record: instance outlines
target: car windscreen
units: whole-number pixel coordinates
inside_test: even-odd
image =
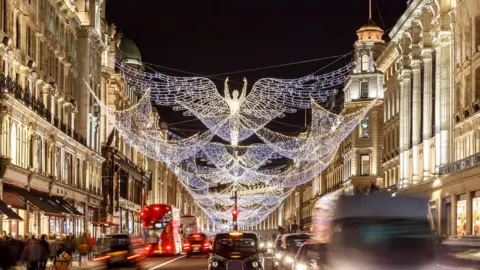
[[[257,246],[256,239],[247,237],[236,238],[226,237],[215,238],[215,252],[256,252],[257,250]]]

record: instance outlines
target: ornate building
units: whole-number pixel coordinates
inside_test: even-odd
[[[103,185],[104,191],[103,196],[101,220],[98,224],[102,227],[110,227],[111,232],[125,232],[140,233],[141,228],[139,212],[145,204],[164,203],[173,205],[180,209],[180,213],[184,215],[196,215],[202,228],[209,229],[209,222],[201,211],[196,206],[192,198],[186,191],[172,172],[163,164],[143,155],[127,143],[119,134],[105,116],[101,114],[100,136],[102,143],[102,154],[106,160],[103,166]],[[115,25],[108,26],[105,22],[102,26],[107,47],[102,59],[102,65],[101,84],[99,98],[112,109],[121,110],[137,103],[140,97],[140,93],[134,91],[125,84],[115,66],[115,61],[119,60],[139,70],[144,70],[140,51],[134,42],[117,32]],[[167,139],[167,125],[161,121],[159,115],[155,111],[153,117],[159,120],[155,129],[159,131],[157,135]]]
[[[99,85],[100,54],[104,47],[99,30],[100,8],[101,1],[88,0],[62,1],[34,0],[30,1],[4,0],[0,2],[0,109],[2,133],[0,137],[0,153],[3,157],[2,168],[0,196],[2,200],[0,212],[4,213],[0,228],[13,235],[33,235],[70,233],[77,234],[93,230],[92,222],[98,219],[101,197],[101,165],[104,160],[99,153],[99,137],[91,136],[94,131],[94,111],[83,89],[84,80],[94,86]]]

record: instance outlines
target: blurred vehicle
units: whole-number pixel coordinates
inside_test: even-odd
[[[264,259],[263,254],[267,250],[259,247],[259,241],[257,235],[254,233],[246,233],[234,231],[229,233],[220,233],[215,236],[213,240],[211,253],[208,262],[208,270],[240,270],[247,269],[264,270]]]
[[[292,233],[290,234],[284,234],[281,239],[281,243],[280,247],[279,252],[276,252],[275,257],[275,261],[279,262],[275,265],[276,269],[291,269],[297,253],[301,245],[305,242],[310,239],[311,234],[301,233]]]
[[[354,196],[342,196],[338,197],[330,222],[322,222],[323,226],[329,224],[331,230],[323,229],[319,230],[322,234],[330,230],[331,236],[327,237],[332,241],[327,247],[326,262],[327,269],[356,269],[360,270],[391,269],[439,269],[434,263],[434,243],[428,218],[427,201],[423,199],[410,197],[377,195],[356,195]]]
[[[279,234],[273,244],[272,255],[272,270],[276,270],[281,260],[282,256],[282,252],[281,247],[282,239],[283,235]]]
[[[140,217],[142,222],[143,234],[146,243],[145,248],[148,255],[159,254],[176,255],[182,253],[182,241],[180,233],[180,213],[178,209],[172,205],[162,204],[147,205],[141,210]]]
[[[137,268],[138,267],[137,263],[146,256],[143,246],[142,237],[129,234],[111,234],[98,239],[95,246],[94,257],[93,261],[104,262],[108,269],[131,267]]]
[[[306,242],[302,244],[295,258],[292,269],[295,270],[321,270],[325,266],[326,252],[327,244],[323,243],[310,242]]]
[[[189,234],[186,234],[184,238],[183,245],[183,252],[185,252],[188,258],[192,255],[198,254],[202,255],[203,254],[208,254],[210,251],[210,242],[207,235],[203,233],[193,233]]]
[[[180,217],[180,227],[183,235],[185,236],[188,234],[195,233],[199,233],[199,227],[198,220],[196,217],[196,216],[189,215],[185,215],[185,216]]]
[[[260,244],[260,248],[265,248],[267,251],[267,253],[272,253],[273,251],[273,242],[271,241],[261,241]]]

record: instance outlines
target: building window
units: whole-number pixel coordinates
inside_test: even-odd
[[[362,71],[368,71],[369,62],[369,58],[367,54],[363,54],[361,60],[362,62],[361,66],[362,64]]]
[[[6,32],[7,26],[7,15],[8,17],[7,10],[7,0],[2,0],[2,16],[1,20],[2,20],[1,30],[4,32]]]
[[[81,170],[80,166],[81,162],[80,164],[80,160],[81,159],[77,158],[76,163],[76,183],[77,187],[82,188],[83,188],[83,187],[81,179],[80,170]]]
[[[369,94],[369,90],[368,87],[369,89],[368,82],[366,81],[360,83],[361,98],[368,98]]]
[[[360,175],[362,176],[366,176],[370,175],[370,155],[366,154],[362,154],[361,156],[360,154]]]
[[[58,181],[62,181],[62,159],[61,150],[63,150],[59,147],[57,147],[56,156],[56,176]]]
[[[466,200],[466,194],[464,194],[459,196],[459,198],[457,202],[457,213],[456,230],[457,236],[461,236],[466,235],[467,217],[466,209],[467,205]]]
[[[17,165],[17,133],[16,124],[14,123],[12,123],[11,131],[10,146],[10,157],[13,164]]]
[[[18,49],[21,49],[21,31],[20,16],[17,16],[16,25],[16,44]]]
[[[37,170],[40,174],[43,170],[42,161],[43,146],[43,142],[41,137],[39,136],[37,136]]]
[[[360,137],[363,138],[368,138],[369,136],[369,122],[368,118],[366,118],[362,120],[360,126]]]

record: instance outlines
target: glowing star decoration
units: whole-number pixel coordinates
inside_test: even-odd
[[[237,221],[239,226],[254,226],[275,210],[281,202],[291,194],[296,186],[310,181],[318,175],[330,164],[340,144],[361,121],[375,103],[376,99],[357,111],[341,115],[334,114],[321,107],[315,101],[322,101],[337,92],[325,88],[341,84],[345,79],[351,65],[327,74],[316,76],[308,76],[293,80],[263,79],[257,81],[248,95],[246,78],[242,91],[234,90],[231,95],[228,85],[228,78],[225,82],[224,97],[220,96],[214,84],[206,78],[180,78],[159,74],[140,72],[120,63],[117,63],[126,82],[144,95],[138,103],[125,110],[120,111],[109,108],[91,92],[101,108],[103,113],[127,143],[146,156],[166,164],[177,177],[182,185],[191,195],[201,210],[205,212],[215,224],[221,226],[230,220],[233,207],[232,193],[235,189],[239,195],[237,207],[240,214]],[[152,103],[171,107],[197,117],[208,127],[207,131],[185,138],[169,131],[169,136],[164,136],[158,125],[158,119],[153,115]],[[277,117],[294,112],[300,108],[312,108],[312,117],[308,132],[295,136],[288,136],[266,128],[265,124]],[[263,143],[239,145],[239,142],[255,134]],[[228,144],[218,143],[210,141],[216,135],[226,140]],[[274,160],[287,159],[288,163],[276,165],[271,165]]]

